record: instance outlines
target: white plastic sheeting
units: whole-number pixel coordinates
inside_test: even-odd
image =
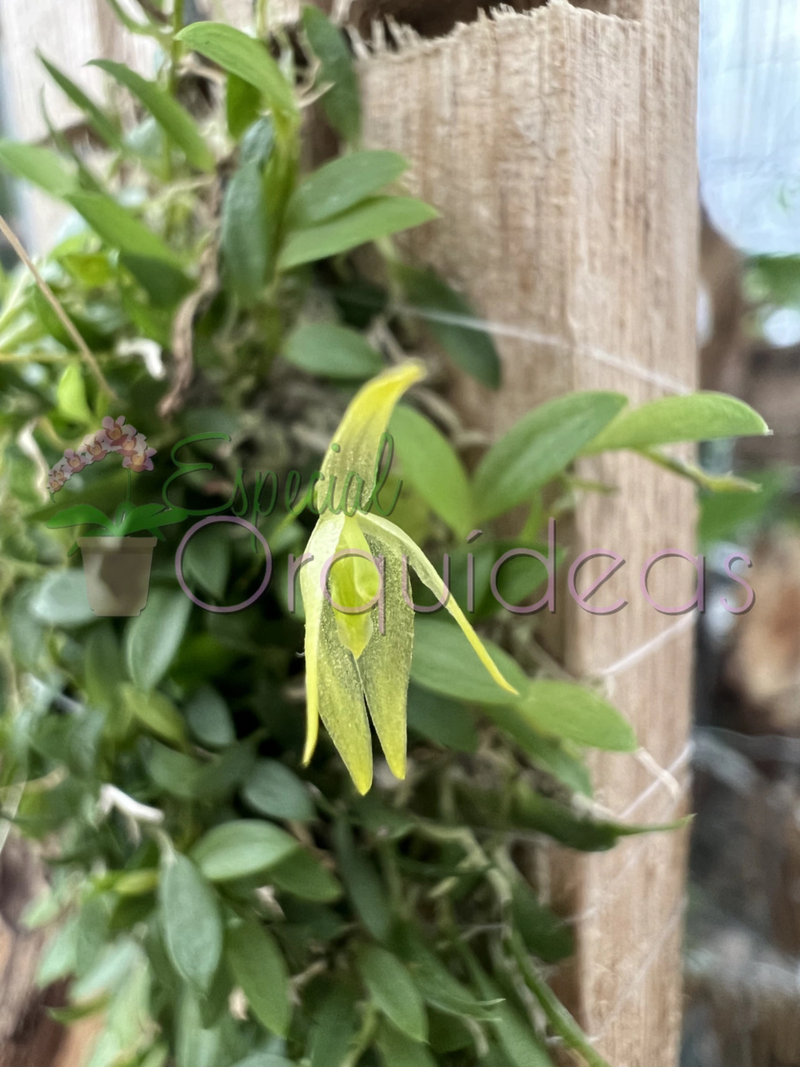
[[[800,254],[800,0],[701,0],[701,38],[699,100],[699,158],[703,201],[715,227],[734,244],[751,253]]]

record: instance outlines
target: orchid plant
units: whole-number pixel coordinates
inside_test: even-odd
[[[364,699],[391,771],[401,780],[406,774],[406,706],[414,637],[414,610],[408,590],[408,563],[456,621],[487,671],[501,689],[518,696],[517,690],[506,681],[425,553],[401,527],[368,511],[374,499],[373,461],[398,399],[426,374],[421,363],[413,359],[376,377],[359,391],[346,411],[322,464],[322,482],[345,485],[338,514],[322,508],[325,490],[317,484],[316,493],[320,517],[310,537],[300,581],[306,616],[305,645],[307,705],[307,729],[304,763],[309,763],[315,747],[320,716],[342,757],[359,792],[365,794],[373,783],[372,746]],[[355,475],[359,500],[366,489],[370,503],[366,509],[349,511],[350,486]]]
[[[46,523],[49,528],[54,529],[83,525],[99,527],[87,535],[123,537],[146,531],[162,540],[161,527],[182,521],[188,513],[182,509],[166,506],[161,503],[134,505],[132,499],[132,474],[154,470],[153,458],[157,450],[148,446],[147,438],[121,415],[116,418],[105,416],[99,430],[84,437],[77,449],[66,449],[62,458],[48,471],[47,482],[51,497],[61,490],[73,476],[115,454],[122,456],[122,465],[128,471],[128,490],[126,499],[119,504],[111,518],[94,505],[83,503],[65,508]],[[77,548],[77,541],[70,550],[71,555]]]

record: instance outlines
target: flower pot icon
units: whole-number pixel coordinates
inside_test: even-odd
[[[89,604],[95,615],[103,617],[129,617],[138,616],[146,605],[148,596],[153,550],[157,542],[157,537],[80,537],[77,542],[82,552],[85,578]]]

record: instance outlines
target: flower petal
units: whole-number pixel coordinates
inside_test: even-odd
[[[330,488],[331,479],[336,477],[335,504],[348,485],[347,474],[354,473],[364,480],[364,489],[361,500],[365,505],[374,488],[376,463],[382,434],[386,431],[394,408],[400,398],[411,386],[425,377],[425,366],[417,360],[410,360],[376,376],[359,391],[349,405],[331,443],[339,446],[339,451],[329,448],[320,470],[324,478],[315,489],[315,503],[321,509]]]
[[[341,642],[333,608],[323,594],[321,580],[323,568],[337,550],[345,515],[325,515],[318,522],[309,540],[306,552],[314,557],[300,568],[300,586],[305,614],[305,636],[307,733],[303,761],[306,765],[310,760],[316,745],[320,715],[360,792],[364,793],[369,789],[372,779],[372,757],[371,742],[361,684],[352,654]]]
[[[380,590],[380,575],[374,561],[368,558],[371,554],[370,547],[356,519],[351,517],[345,517],[336,551],[337,559],[331,561],[332,565],[329,572],[328,586],[341,641],[352,653],[356,661],[361,656],[373,633],[372,609],[360,610],[373,603]]]
[[[505,690],[515,695],[519,695],[517,690],[507,682],[489,655],[478,636],[454,599],[446,589],[444,582],[422,550],[407,534],[394,524],[387,520],[374,515],[361,514],[358,518],[367,537],[374,534],[379,537],[394,539],[402,548],[408,558],[409,562],[419,577],[438,599],[442,599],[447,592],[444,606],[454,618],[464,633],[473,649],[496,683]]]
[[[414,636],[414,610],[403,596],[402,547],[395,538],[370,529],[366,538],[373,556],[384,556],[384,588],[382,594],[384,613],[383,633],[380,632],[379,606],[373,609],[373,635],[356,664],[362,683],[369,711],[392,774],[401,779],[405,777],[407,736],[406,709]]]

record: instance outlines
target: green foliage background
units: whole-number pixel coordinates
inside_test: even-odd
[[[624,397],[603,393],[563,397],[525,416],[468,476],[457,449],[458,422],[434,391],[448,367],[498,387],[501,367],[491,339],[462,323],[470,308],[443,280],[400,261],[390,236],[434,218],[436,211],[402,192],[403,159],[389,152],[361,152],[358,88],[345,39],[316,9],[306,9],[299,37],[264,43],[217,23],[180,27],[180,3],[174,25],[156,15],[128,26],[159,39],[165,62],[155,82],[109,61],[98,64],[136,102],[141,121],[130,130],[43,57],[52,78],[85,115],[88,154],[51,127],[49,147],[0,142],[0,166],[72,207],[69,229],[39,267],[79,335],[80,345],[24,270],[4,278],[0,314],[0,482],[3,823],[48,844],[53,886],[27,915],[28,924],[53,926],[39,981],[72,977],[66,1020],[102,1012],[104,1027],[89,1067],[219,1067],[467,1065],[549,1065],[548,1038],[568,1043],[592,1065],[602,1062],[544,983],[548,967],[572,953],[572,931],[544,905],[523,873],[525,851],[541,833],[577,850],[606,849],[633,831],[595,816],[582,756],[586,746],[631,751],[637,745],[627,722],[599,695],[574,684],[533,677],[528,624],[501,612],[489,586],[492,563],[511,547],[540,547],[545,534],[544,493],[564,512],[584,489],[568,472],[579,453],[629,447],[678,467],[653,450],[668,442],[764,431],[756,414],[729,398],[691,397],[629,414]],[[373,791],[360,799],[326,738],[308,769],[300,768],[303,737],[302,609],[289,610],[285,577],[289,552],[300,555],[314,519],[299,509],[260,514],[258,472],[300,470],[307,485],[357,384],[409,351],[428,353],[433,388],[418,388],[391,423],[404,485],[393,520],[427,546],[434,561],[450,552],[453,591],[463,605],[468,533],[480,523],[485,534],[475,545],[476,605],[492,654],[521,693],[513,702],[490,681],[457,628],[440,617],[419,617],[409,700],[410,770],[403,783],[380,771]],[[252,608],[227,616],[194,608],[178,587],[172,561],[183,527],[163,529],[146,610],[132,620],[97,620],[89,610],[79,558],[66,559],[75,534],[44,527],[65,504],[106,507],[126,494],[125,473],[111,464],[74,478],[53,502],[42,491],[44,470],[108,415],[124,414],[159,449],[154,473],[136,476],[135,501],[158,501],[173,444],[191,434],[208,435],[180,451],[197,469],[177,482],[172,501],[191,516],[214,510],[251,516],[271,543],[277,580]],[[258,585],[263,562],[246,536],[215,526],[193,540],[184,569],[198,597],[217,604],[240,602]],[[343,156],[310,175],[300,176],[301,105],[320,92],[324,114],[343,140]],[[518,561],[504,570],[500,590],[515,605],[533,599],[545,575]],[[517,539],[492,534],[490,522],[522,503],[530,515]],[[383,267],[364,278],[348,253],[374,241]],[[678,472],[707,484],[703,473],[682,465]]]

